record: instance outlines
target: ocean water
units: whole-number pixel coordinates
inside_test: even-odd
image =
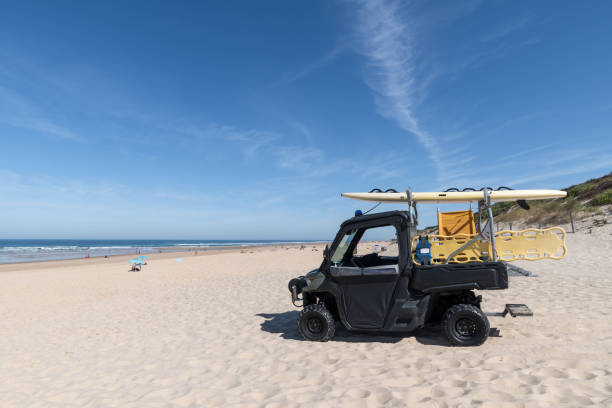
[[[225,247],[269,245],[289,243],[306,243],[315,241],[267,240],[86,240],[58,239],[28,239],[6,240],[0,239],[0,264],[49,260],[74,259],[80,258],[127,254],[143,254],[159,252],[173,252],[199,248],[204,249],[214,247]]]

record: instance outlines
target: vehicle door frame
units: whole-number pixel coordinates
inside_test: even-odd
[[[366,220],[361,220],[357,219],[342,226],[328,250],[328,256],[326,256],[320,269],[328,278],[331,277],[330,272],[330,267],[333,266],[331,260],[334,253],[344,236],[351,231],[357,229],[358,231],[348,247],[346,252],[343,257],[343,261],[349,254],[352,256],[354,249],[367,229],[375,227],[392,226],[396,228],[398,244],[398,266],[400,275],[410,275],[411,262],[410,251],[410,231],[409,222],[406,216],[402,216],[399,214],[392,214],[386,217],[377,218]]]
[[[344,236],[356,229],[358,230],[343,257],[343,263],[348,256],[352,257],[354,251],[367,229],[378,227],[393,226],[396,230],[398,249],[398,276],[395,280],[394,287],[389,291],[390,296],[384,314],[382,326],[374,328],[366,328],[360,327],[359,330],[370,331],[376,331],[385,330],[388,325],[389,316],[394,312],[395,301],[398,296],[403,297],[407,295],[407,285],[399,284],[409,281],[411,274],[411,269],[409,244],[410,234],[409,220],[407,216],[398,212],[387,216],[361,220],[357,219],[343,225],[336,236],[328,252],[327,260],[321,269],[328,278],[329,291],[334,293],[339,314],[343,324],[350,329],[354,328],[348,321],[347,310],[344,310],[344,292],[338,284],[333,282],[338,278],[331,277],[331,258]],[[406,290],[397,290],[401,286],[406,286]],[[353,279],[360,279],[356,275]],[[355,268],[361,270],[366,268]],[[361,277],[366,281],[366,277]]]

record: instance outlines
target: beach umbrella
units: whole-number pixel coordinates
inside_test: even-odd
[[[142,264],[142,260],[138,259],[132,259],[128,262],[131,264],[143,265]]]
[[[144,260],[148,258],[147,256],[141,255],[137,257],[140,258],[138,259]]]

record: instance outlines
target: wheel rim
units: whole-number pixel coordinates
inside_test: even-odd
[[[479,326],[478,326],[477,322],[472,319],[466,318],[462,318],[457,320],[455,324],[455,330],[458,335],[463,338],[470,338],[474,337],[478,334],[479,330]]]
[[[307,322],[306,326],[309,332],[316,335],[321,333],[323,330],[323,323],[319,318],[315,317],[311,317]]]

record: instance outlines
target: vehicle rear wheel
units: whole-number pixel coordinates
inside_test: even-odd
[[[327,341],[333,337],[335,330],[335,322],[333,317],[327,308],[320,304],[311,304],[304,307],[300,313],[298,319],[298,330],[301,336],[306,340],[323,342]]]
[[[487,317],[480,309],[475,306],[466,304],[460,304],[450,307],[445,313],[442,322],[442,329],[451,344],[459,346],[477,346],[483,344],[489,336],[490,325]]]

